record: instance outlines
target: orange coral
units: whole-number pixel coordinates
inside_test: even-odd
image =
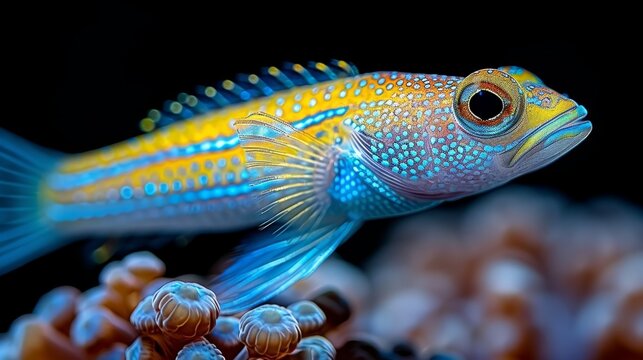
[[[4,354],[11,358],[26,360],[40,360],[44,359],[57,360],[83,360],[84,356],[83,351],[71,343],[67,337],[60,333],[49,324],[43,320],[31,315],[25,315],[15,321],[12,327],[10,335],[10,342],[7,347],[13,354]]]
[[[71,336],[72,342],[91,353],[95,353],[113,343],[119,342],[127,344],[131,343],[137,336],[135,329],[125,320],[106,309],[95,307],[81,312],[72,324],[71,331]]]
[[[54,289],[41,297],[34,309],[34,314],[47,321],[55,328],[64,334],[68,334],[72,322],[76,314],[76,307],[80,297],[80,290],[67,286],[62,286]]]
[[[145,284],[149,283],[153,280],[163,275],[166,268],[163,262],[150,252],[138,252],[126,256],[122,261],[125,268],[132,274]]]

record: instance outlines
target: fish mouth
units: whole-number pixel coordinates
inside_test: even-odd
[[[588,136],[592,129],[592,123],[583,119],[587,114],[587,110],[582,106],[575,106],[557,116],[538,128],[517,145],[515,150],[508,164],[509,168],[519,164],[523,167],[528,164],[530,168],[541,167],[555,160],[569,151],[580,143]]]

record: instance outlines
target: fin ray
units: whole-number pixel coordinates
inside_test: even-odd
[[[308,276],[360,225],[356,222],[346,222],[338,226],[333,224],[318,228],[308,234],[281,237],[277,242],[270,236],[252,245],[253,250],[241,252],[234,263],[211,282],[211,287],[219,299],[222,307],[222,314],[234,314],[248,309],[260,303],[268,300],[300,280]]]
[[[60,155],[42,149],[12,134],[0,129],[0,274],[5,273],[63,244],[62,238],[56,232],[43,218],[42,200],[40,196],[40,187],[44,177],[53,169]]]
[[[255,99],[272,95],[276,92],[299,86],[310,85],[340,78],[354,76],[358,74],[356,67],[344,61],[334,60],[327,64],[316,62],[312,62],[305,66],[298,64],[285,64],[280,68],[274,67],[264,68],[261,75],[240,75],[236,77],[236,81],[226,80],[215,86],[198,86],[194,96],[181,92],[175,100],[169,100],[165,102],[161,110],[155,109],[150,110],[145,118],[140,121],[140,127],[145,132],[150,132],[155,129],[234,104],[241,103]]]
[[[333,160],[333,148],[304,131],[300,130],[274,116],[263,113],[253,113],[246,118],[235,121],[235,126],[238,132],[241,146],[246,155],[249,168],[261,168],[263,173],[253,178],[251,185],[262,187],[258,194],[262,214],[270,213],[270,217],[259,226],[262,230],[280,222],[284,222],[273,231],[276,235],[292,229],[307,232],[317,221],[309,221],[300,212],[309,213],[321,219],[325,214],[330,202],[322,186],[329,181],[328,164]]]

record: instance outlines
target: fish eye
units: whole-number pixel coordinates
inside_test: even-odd
[[[518,83],[510,76],[502,71],[491,69],[486,69],[475,72],[467,77],[460,83],[456,92],[457,101],[455,111],[457,119],[464,129],[473,135],[481,137],[488,137],[501,135],[511,130],[516,124],[520,118],[524,104],[524,95]]]
[[[470,113],[483,121],[487,121],[492,119],[501,114],[504,107],[504,103],[501,98],[491,91],[485,90],[480,90],[470,97],[468,105]]]

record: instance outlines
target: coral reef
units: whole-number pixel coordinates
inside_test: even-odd
[[[391,242],[372,258],[367,271],[373,285],[373,300],[369,309],[360,317],[357,329],[376,337],[383,348],[394,346],[396,341],[409,341],[422,357],[436,350],[470,359],[643,359],[643,276],[643,215],[639,210],[614,200],[600,199],[581,206],[570,204],[557,195],[535,190],[510,189],[493,193],[475,203],[464,213],[436,211],[402,221],[390,234]]]
[[[70,287],[60,287],[46,294],[38,301],[33,314],[23,316],[15,321],[9,333],[0,342],[0,359],[15,360],[63,359],[67,360],[100,359],[108,360],[125,359],[135,360],[178,359],[279,359],[287,356],[311,358],[332,359],[336,350],[327,339],[317,336],[302,339],[298,317],[308,334],[317,333],[326,325],[326,315],[319,306],[338,309],[329,313],[339,324],[348,318],[345,299],[335,293],[326,293],[317,297],[321,305],[308,301],[300,301],[291,305],[295,312],[279,305],[263,305],[246,312],[242,317],[220,316],[220,306],[214,293],[200,284],[164,278],[165,265],[149,252],[129,254],[124,260],[107,264],[99,276],[101,285],[83,292]],[[195,276],[181,276],[176,279],[199,279]]]
[[[149,252],[135,253],[105,266],[99,278],[100,285],[84,292],[70,287],[59,287],[42,296],[31,314],[16,319],[9,333],[0,338],[0,359],[230,359],[282,359],[286,360],[325,359],[447,360],[452,359],[642,359],[643,351],[643,216],[640,210],[614,200],[598,200],[582,206],[570,204],[558,196],[537,190],[512,189],[494,193],[474,203],[465,211],[433,211],[398,222],[389,232],[390,241],[361,269],[336,258],[328,260],[315,274],[295,285],[269,303],[234,316],[221,316],[217,295],[202,285],[203,278],[193,275],[165,278],[165,264]]]

